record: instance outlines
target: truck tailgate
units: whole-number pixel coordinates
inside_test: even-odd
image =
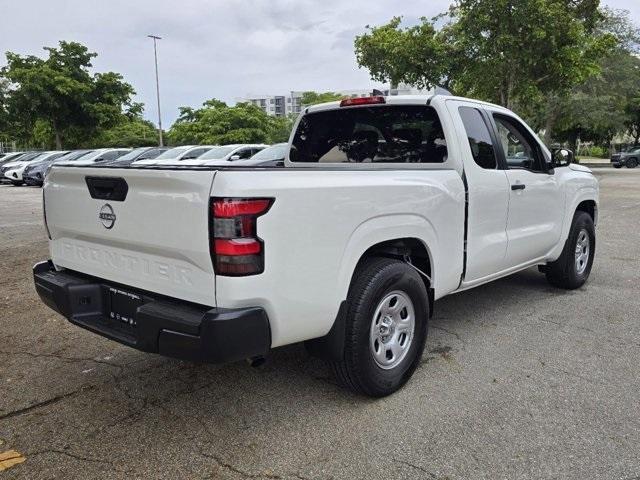
[[[50,247],[52,260],[57,267],[63,267],[136,288],[215,307],[215,277],[210,255],[208,223],[209,219],[209,197],[215,171],[164,170],[58,167],[52,169],[47,178],[44,189],[46,221],[51,238]],[[96,185],[91,193],[88,184]],[[126,187],[126,196],[121,196]]]

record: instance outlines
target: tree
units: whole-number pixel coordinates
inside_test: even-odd
[[[373,80],[390,83],[396,85],[402,82],[423,89],[427,89],[437,85],[452,88],[456,58],[461,59],[461,52],[456,43],[448,41],[450,29],[438,31],[435,26],[436,19],[430,20],[423,16],[419,25],[401,28],[402,17],[393,17],[389,23],[378,27],[367,26],[369,32],[355,38],[355,52],[358,65],[368,69]]]
[[[369,69],[373,80],[395,83],[403,82],[421,88],[430,88],[439,84],[458,93],[495,102],[510,108],[517,104],[544,97],[547,93],[561,91],[580,83],[598,70],[597,60],[615,44],[615,39],[609,34],[595,35],[594,29],[601,16],[597,0],[458,0],[448,12],[432,19],[422,18],[419,25],[401,28],[401,18],[395,17],[388,24],[378,27],[368,27],[368,32],[355,38],[355,53],[359,65]],[[437,28],[438,22],[449,19],[442,28]]]
[[[579,140],[593,142],[603,147],[608,147],[615,135],[620,134],[629,128],[629,122],[633,115],[632,99],[640,94],[640,60],[637,56],[640,40],[640,32],[630,19],[627,12],[608,9],[603,9],[601,20],[597,23],[595,29],[597,35],[609,35],[614,37],[617,45],[598,60],[598,72],[570,90],[552,94],[544,101],[525,109],[525,115],[534,120],[534,125],[545,130],[545,136],[548,143],[552,140],[569,144],[574,150]]]
[[[267,115],[261,108],[250,103],[240,103],[232,107],[216,99],[212,99],[203,103],[203,107],[199,109],[184,106],[180,110],[180,115],[167,134],[172,144],[217,144],[221,145],[236,143],[272,143],[286,140],[291,129],[293,119],[286,117],[275,117]]]
[[[332,92],[324,92],[320,93],[312,91],[304,91],[302,97],[301,102],[303,106],[308,106],[328,102],[344,99],[344,95],[338,93]]]
[[[123,115],[121,122],[110,128],[102,130],[95,136],[88,140],[84,146],[96,148],[102,147],[106,148],[113,147],[131,147],[152,146],[157,145],[158,139],[158,132],[154,124],[139,117],[130,118]]]
[[[601,73],[590,78],[582,85],[576,87],[566,95],[558,98],[549,113],[554,116],[554,128],[550,135],[557,141],[569,143],[570,147],[575,150],[578,140],[592,142],[607,148],[614,137],[628,129],[632,116],[633,107],[630,101],[638,91],[640,84],[640,59],[623,50],[618,50],[613,54],[604,57],[601,62]]]
[[[10,116],[8,110],[8,82],[0,77],[0,142],[3,138],[7,137],[10,130]]]
[[[640,144],[640,94],[636,97],[631,99],[628,103],[626,107],[627,119],[625,123],[628,130],[629,135],[633,138],[634,145]]]
[[[38,121],[42,132],[42,121],[48,124],[57,149],[61,149],[64,143],[73,146],[96,134],[99,129],[112,127],[120,122],[122,115],[130,109],[139,109],[140,105],[131,102],[131,98],[135,93],[133,87],[124,81],[120,74],[112,72],[91,74],[89,70],[92,66],[91,61],[97,54],[88,51],[86,47],[78,43],[61,41],[58,48],[44,47],[49,56],[45,59],[34,56],[23,56],[10,52],[6,52],[7,64],[2,70],[1,76],[9,82],[8,103],[8,113],[22,125],[24,132],[32,133]]]

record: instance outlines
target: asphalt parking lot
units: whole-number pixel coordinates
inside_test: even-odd
[[[380,400],[362,399],[336,386],[323,362],[309,357],[300,345],[276,350],[264,366],[256,369],[244,363],[222,366],[198,365],[141,353],[74,327],[40,303],[32,287],[31,265],[48,257],[41,214],[41,189],[0,185],[0,407],[0,452],[16,451],[25,461],[0,472],[0,478],[15,479],[159,478],[374,479],[412,478],[431,479],[640,479],[640,170],[597,169],[602,195],[596,259],[588,285],[574,292],[555,290],[535,269],[438,301],[423,361],[410,383],[396,395]]]

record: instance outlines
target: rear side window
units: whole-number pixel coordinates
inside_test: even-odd
[[[465,128],[472,154],[475,162],[481,167],[485,169],[495,169],[497,164],[493,142],[487,126],[479,110],[469,107],[459,107],[459,113]]]
[[[447,160],[447,147],[441,124],[437,114],[433,108],[425,106],[393,105],[366,107],[343,108],[306,114],[301,120],[294,136],[289,158],[294,162],[344,163],[441,163]]]

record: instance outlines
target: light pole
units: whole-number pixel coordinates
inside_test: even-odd
[[[160,97],[159,88],[158,65],[156,41],[162,39],[161,37],[153,35],[148,35],[149,38],[153,39],[154,49],[155,68],[156,84],[157,101],[158,113],[158,124],[159,146],[162,147],[163,145],[162,129],[161,118]]]

